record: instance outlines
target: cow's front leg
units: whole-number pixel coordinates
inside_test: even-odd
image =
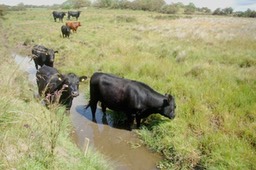
[[[133,115],[130,113],[126,113],[127,119],[127,129],[131,131],[132,129],[132,127],[134,119]]]
[[[97,106],[97,102],[95,103],[96,102],[91,102],[90,104],[92,115],[92,121],[96,122],[96,115],[95,117]]]
[[[138,129],[140,126],[141,119],[141,115],[140,114],[136,114],[136,124]]]
[[[136,120],[137,128],[139,128],[141,124],[141,119],[143,119],[149,116],[151,114],[149,113],[145,110],[143,111],[141,111],[136,114]]]

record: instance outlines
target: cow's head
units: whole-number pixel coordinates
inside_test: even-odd
[[[171,119],[173,119],[175,117],[175,113],[176,105],[175,100],[173,96],[169,94],[166,94],[165,97],[167,97],[163,100],[162,113],[163,115]]]
[[[55,53],[58,53],[58,51],[54,51],[53,49],[48,49],[46,53],[45,54],[48,59],[50,63],[53,63],[55,58]]]
[[[79,94],[79,82],[85,81],[87,78],[87,76],[83,76],[79,77],[73,73],[68,73],[70,74],[65,75],[65,84],[67,85],[66,88],[66,89],[70,95],[70,96],[75,97],[77,97]]]
[[[70,34],[70,30],[71,31],[69,26],[66,26],[66,30],[68,34]]]

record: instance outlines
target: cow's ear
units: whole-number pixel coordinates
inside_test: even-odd
[[[87,76],[81,76],[80,78],[79,76],[79,81],[82,82],[86,80],[87,78]]]
[[[169,94],[168,97],[168,98],[169,103],[172,99],[173,101],[173,96]]]
[[[54,53],[58,53],[57,49],[55,52],[54,50]]]
[[[166,93],[165,96],[166,98],[167,96],[167,100],[170,102],[173,98],[172,95]]]
[[[58,80],[62,82],[67,81],[64,79],[66,79],[63,75],[59,74],[56,76],[58,76]]]

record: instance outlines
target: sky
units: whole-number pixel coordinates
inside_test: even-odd
[[[223,9],[224,8],[231,7],[236,11],[245,11],[249,8],[252,10],[256,10],[256,0],[166,0],[167,3],[174,3],[181,2],[185,5],[189,4],[191,1],[197,7],[207,7],[212,10],[219,8]]]
[[[197,7],[207,7],[212,10],[214,10],[218,8],[222,8],[221,9],[228,7],[232,7],[235,11],[244,11],[248,9],[249,8],[252,10],[256,10],[256,0],[165,0],[168,4],[170,3],[174,3],[181,2],[185,5],[189,4],[191,1]],[[16,5],[20,3],[22,3],[26,5],[47,5],[60,4],[66,1],[67,0],[0,0],[0,4],[11,5]]]

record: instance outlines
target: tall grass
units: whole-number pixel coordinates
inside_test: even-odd
[[[18,70],[11,61],[2,66],[0,76],[1,80],[0,115],[0,126],[1,132],[0,137],[1,141],[0,164],[1,169],[72,169],[111,169],[109,161],[108,164],[101,155],[90,149],[86,156],[75,146],[70,137],[71,123],[64,107],[56,106],[51,106],[49,110],[42,106],[39,101],[33,98],[33,93],[30,88],[34,88],[28,84],[25,74]]]
[[[19,66],[15,64],[11,52],[14,52],[12,45],[15,44],[8,44],[8,40],[3,28],[0,26],[0,31],[3,36],[0,39],[1,44],[6,44],[0,47],[0,57],[1,61],[0,68],[0,80],[1,84],[0,89],[1,93],[0,100],[0,163],[0,169],[81,169],[111,169],[111,163],[106,160],[102,155],[90,149],[86,155],[71,141],[70,134],[72,128],[70,120],[66,112],[65,108],[57,105],[53,105],[48,109],[41,105],[40,101],[34,98],[35,87],[28,82],[27,76],[23,71],[19,70]]]
[[[123,77],[138,80],[146,83],[161,93],[170,93],[175,96],[177,104],[177,117],[172,121],[157,115],[153,115],[147,119],[143,128],[137,131],[140,136],[148,147],[164,155],[165,159],[158,166],[163,169],[253,169],[256,165],[255,147],[256,135],[256,115],[255,111],[256,91],[256,53],[255,34],[256,25],[253,19],[208,16],[179,17],[167,21],[168,16],[159,17],[159,14],[140,11],[89,9],[83,11],[80,19],[82,26],[78,28],[78,32],[71,35],[70,39],[64,39],[60,37],[60,28],[63,23],[54,22],[49,10],[33,10],[25,11],[21,16],[19,12],[10,12],[4,26],[11,46],[16,47],[21,45],[24,41],[31,42],[27,48],[19,48],[18,52],[30,54],[30,47],[34,44],[42,44],[60,51],[56,58],[56,67],[63,72],[74,72],[78,74],[91,76],[96,70],[116,74]],[[83,90],[88,94],[88,87]],[[33,29],[29,26],[33,25]]]

